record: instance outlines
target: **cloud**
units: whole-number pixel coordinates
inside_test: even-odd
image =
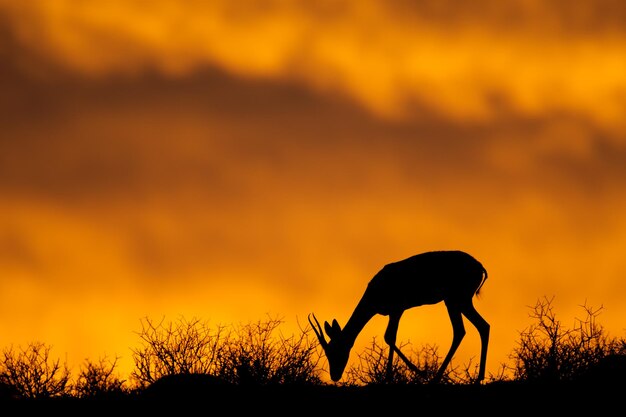
[[[139,75],[155,71],[177,78],[213,65],[238,76],[292,81],[324,92],[344,94],[379,115],[387,117],[415,117],[414,103],[462,120],[491,120],[510,110],[535,118],[547,112],[583,114],[606,126],[621,128],[626,92],[625,50],[626,34],[622,23],[623,7],[614,1],[568,3],[564,2],[450,3],[393,1],[340,3],[332,2],[269,1],[233,3],[229,1],[189,2],[154,1],[149,4],[133,1],[85,2],[63,1],[1,2],[0,9],[17,49],[29,51],[52,63],[87,76],[104,77],[114,74]]]
[[[75,84],[71,79],[50,84],[31,81],[12,96],[24,112],[4,118],[4,139],[0,144],[0,186],[7,201],[60,208],[72,214],[51,223],[72,223],[71,218],[82,219],[87,224],[107,225],[99,233],[120,233],[112,243],[118,257],[131,264],[139,280],[146,276],[166,282],[197,276],[196,269],[233,267],[244,252],[249,276],[260,270],[275,271],[267,280],[304,274],[313,280],[302,265],[323,264],[324,246],[337,245],[336,255],[378,260],[377,245],[363,243],[375,235],[410,246],[415,240],[446,242],[444,229],[467,230],[468,236],[484,227],[508,227],[513,234],[526,234],[530,221],[580,240],[606,231],[614,221],[607,213],[623,205],[623,151],[608,144],[619,142],[613,137],[600,137],[595,125],[585,119],[547,117],[543,120],[505,119],[491,125],[463,124],[444,119],[402,121],[374,118],[353,103],[314,93],[299,85],[288,85],[270,80],[247,80],[212,71],[180,79],[164,77],[144,78],[130,82],[114,79]],[[15,242],[12,251],[35,260],[38,249],[29,248],[25,241],[37,241],[35,230],[13,230],[5,242]],[[284,289],[297,292],[299,284],[287,283]],[[40,109],[36,118],[31,117],[30,106]],[[6,215],[8,224],[23,224]]]

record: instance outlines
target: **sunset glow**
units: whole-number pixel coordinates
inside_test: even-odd
[[[492,326],[487,371],[495,374],[515,346],[519,332],[530,324],[529,308],[541,297],[554,295],[556,312],[567,327],[583,315],[581,304],[604,308],[598,319],[613,336],[624,337],[626,322],[626,112],[626,9],[621,1],[546,2],[332,1],[158,1],[0,0],[0,347],[38,340],[53,345],[53,351],[75,368],[87,358],[120,356],[121,373],[129,373],[141,318],[200,317],[218,325],[263,320],[268,314],[284,318],[283,333],[299,332],[311,311],[321,320],[336,319],[344,325],[368,282],[383,265],[427,250],[463,249],[484,263],[490,275],[475,305]],[[443,304],[408,311],[400,324],[399,338],[416,346],[437,344],[442,355],[451,343],[452,330]],[[468,325],[466,338],[453,363],[476,362],[479,346],[478,334]],[[382,339],[386,318],[376,317],[358,340],[361,347]]]

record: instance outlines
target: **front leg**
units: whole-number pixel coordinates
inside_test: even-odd
[[[392,345],[390,350],[395,351],[398,355],[406,364],[410,370],[414,372],[419,374],[423,374],[423,372],[416,366],[402,353],[398,347],[394,344],[395,345]]]
[[[397,333],[400,319],[402,315],[402,311],[398,313],[391,313],[389,316],[389,322],[384,337],[385,342],[389,345],[389,354],[387,362],[386,377],[388,381],[391,381],[393,370],[393,361],[394,351],[406,363],[410,370],[421,375],[424,373],[420,371],[418,367],[413,364],[401,351],[396,344]]]

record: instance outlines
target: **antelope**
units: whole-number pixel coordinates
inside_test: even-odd
[[[329,338],[327,342],[318,319],[311,313],[307,318],[327,358],[331,378],[335,383],[341,379],[349,359],[350,352],[358,335],[369,321],[377,314],[388,316],[389,320],[384,335],[384,340],[389,347],[386,369],[387,378],[391,378],[394,352],[398,355],[412,371],[419,372],[418,368],[402,353],[396,344],[397,331],[402,314],[408,309],[424,305],[433,305],[443,301],[446,307],[452,325],[453,335],[452,343],[448,352],[431,382],[435,383],[439,382],[466,333],[463,321],[463,315],[472,323],[480,335],[481,349],[478,375],[475,382],[479,384],[484,379],[490,328],[489,323],[478,313],[473,304],[473,297],[478,295],[488,275],[486,270],[480,262],[470,255],[462,251],[432,251],[415,255],[406,259],[385,265],[369,282],[365,291],[343,329],[334,318],[331,324],[324,322],[324,329]]]

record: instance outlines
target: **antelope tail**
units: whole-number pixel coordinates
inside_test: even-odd
[[[482,269],[482,276],[483,274],[482,280],[475,292],[475,295],[479,295],[479,293],[481,289],[488,277],[488,275],[487,271],[483,266]]]

